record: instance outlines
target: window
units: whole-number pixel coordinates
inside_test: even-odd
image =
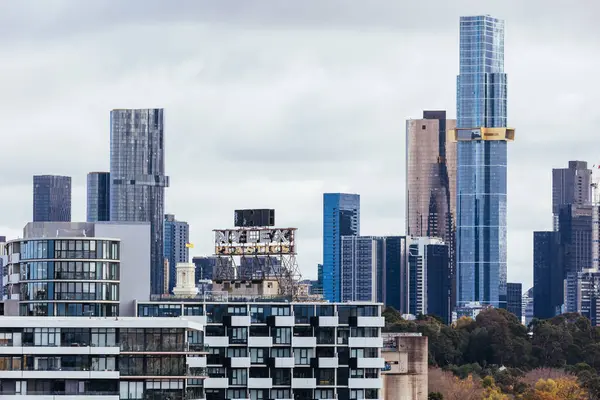
[[[291,344],[291,328],[289,327],[279,327],[275,328],[275,338],[274,343],[277,344]]]
[[[247,383],[247,369],[231,369],[229,383],[232,385],[246,385]]]
[[[275,369],[273,377],[273,385],[290,385],[291,381],[291,369]],[[281,393],[284,391],[280,389],[281,390],[273,390],[272,393],[276,391],[274,398],[291,398],[290,394],[289,389],[285,390],[287,394]]]
[[[115,357],[109,356],[107,357],[92,357],[91,370],[94,371],[116,371],[116,361]]]
[[[243,347],[231,347],[227,348],[227,357],[231,358],[234,357],[247,357],[247,348]]]
[[[271,348],[271,356],[274,357],[279,357],[283,358],[287,357],[291,357],[291,352],[290,348]]]
[[[60,329],[56,328],[35,328],[34,333],[34,346],[60,346]]]
[[[235,328],[230,328],[230,336],[229,334],[230,340],[228,341],[232,344],[243,344],[247,343],[247,327],[233,327]]]
[[[250,348],[250,352],[251,362],[253,364],[264,364],[265,362],[264,358],[267,353],[264,348]]]
[[[294,350],[295,364],[298,365],[309,365],[310,363],[310,359],[312,356],[312,349],[302,348],[295,348]]]

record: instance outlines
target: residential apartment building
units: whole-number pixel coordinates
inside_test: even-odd
[[[457,181],[456,189],[457,197],[456,254],[457,308],[476,303],[504,308],[506,304],[507,248],[507,160],[508,142],[515,140],[515,130],[507,127],[507,76],[504,70],[504,21],[488,15],[460,17],[460,41],[459,74],[457,78],[457,122],[453,137],[457,142]]]
[[[124,318],[0,317],[0,398],[16,398],[91,400],[147,399],[152,400],[182,400],[203,399],[202,382],[206,376],[206,350],[203,343],[203,325],[183,318]]]
[[[167,314],[175,317],[182,316],[205,325],[205,343],[209,346],[206,364],[208,377],[203,383],[206,400],[239,399],[296,399],[300,400],[325,399],[381,399],[383,383],[381,373],[384,363],[381,353],[383,343],[381,335],[384,319],[381,315],[381,304],[360,302],[354,303],[267,302],[258,300],[228,302],[225,296],[221,301],[182,299],[173,298],[169,301],[155,302],[139,302],[137,308],[139,317],[155,317]]]
[[[164,109],[118,109],[111,111],[110,118],[110,220],[121,222],[149,222],[151,227],[151,286],[153,294],[164,293],[164,260],[163,249],[165,188],[169,186],[169,178],[165,173]]]

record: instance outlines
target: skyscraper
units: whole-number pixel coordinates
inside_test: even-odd
[[[92,172],[87,175],[87,222],[110,221],[110,173],[106,172]]]
[[[474,16],[460,18],[460,72],[457,79],[457,129],[452,133],[457,143],[457,244],[456,252],[457,266],[457,303],[459,307],[472,302],[504,308],[506,303],[506,247],[507,165],[507,142],[514,140],[514,129],[507,128],[507,98],[506,75],[504,71],[504,21],[488,16]]]
[[[169,179],[165,174],[163,109],[120,109],[111,111],[110,186],[110,221],[143,221],[151,223],[151,281],[152,293],[159,294],[164,290],[163,244],[164,192],[169,183]]]
[[[323,197],[323,289],[324,299],[330,301],[340,301],[341,297],[340,287],[341,271],[341,236],[358,236],[360,233],[360,196],[356,194],[330,193],[325,193]]]
[[[413,315],[426,314],[432,314],[441,318],[444,322],[449,323],[451,319],[451,281],[450,266],[448,258],[448,247],[440,238],[420,237],[414,237],[409,240],[408,271],[408,313]]]
[[[561,207],[567,205],[582,205],[591,204],[592,199],[591,194],[591,181],[592,171],[587,166],[587,162],[581,161],[568,161],[568,168],[556,168],[552,170],[552,205],[554,230],[559,230],[559,216]]]
[[[71,222],[71,177],[66,176],[46,175],[33,176],[33,222]]]
[[[456,144],[450,133],[456,126],[456,120],[446,120],[446,111],[423,111],[423,119],[412,119],[407,121],[406,130],[406,219],[407,235],[417,237],[435,237],[442,238],[449,251],[449,256],[452,290],[451,306],[453,309],[456,297],[454,276],[455,266],[456,181]]]
[[[378,272],[382,270],[383,256],[378,249],[378,239],[374,237],[358,236],[343,236],[341,239],[341,246],[342,250],[341,259],[341,301],[371,301],[376,302],[378,297],[378,282],[382,279]]]
[[[520,323],[522,320],[522,283],[507,283],[507,310],[515,315]]]
[[[561,308],[564,303],[564,248],[561,244],[560,232],[552,231],[533,232],[533,271],[534,275],[533,300],[533,314],[536,318],[545,319],[553,317],[561,313]]]
[[[189,262],[189,249],[187,245],[189,242],[189,226],[187,222],[176,220],[174,215],[166,213],[164,223],[164,258],[169,262],[168,293],[172,293],[174,287],[176,282],[176,267],[177,263],[185,263]]]

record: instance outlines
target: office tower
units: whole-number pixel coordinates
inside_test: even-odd
[[[241,257],[238,266],[238,277],[244,277],[255,278],[280,276],[282,268],[281,259],[275,256],[249,256],[245,257]]]
[[[579,313],[590,319],[592,326],[597,326],[597,315],[600,298],[597,293],[600,287],[600,272],[590,269],[588,269],[577,273],[569,275],[566,280],[566,286],[568,295],[566,301],[566,312]]]
[[[520,322],[522,319],[522,283],[507,283],[507,310],[515,315]]]
[[[552,205],[554,230],[559,230],[559,216],[561,207],[568,205],[584,205],[591,204],[592,199],[591,186],[591,181],[592,171],[587,166],[587,162],[581,161],[568,161],[568,168],[556,168],[552,170]]]
[[[46,222],[63,222],[71,220],[71,177],[66,176],[46,175],[37,175],[33,177],[33,221]]]
[[[110,221],[110,173],[106,172],[92,172],[87,175],[87,222]]]
[[[355,236],[343,236],[341,239],[341,301],[371,301],[376,302],[378,297],[378,282],[382,279],[377,270],[381,271],[383,260],[383,256],[380,250],[378,253],[378,239],[373,237]]]
[[[341,236],[358,236],[360,233],[360,196],[356,194],[330,193],[325,193],[323,197],[323,287],[324,299],[330,301],[340,301],[341,297],[340,291],[341,271]]]
[[[189,226],[187,222],[176,220],[174,214],[166,214],[164,217],[164,256],[165,260],[168,260],[169,271],[168,282],[168,293],[171,293],[175,285],[176,271],[176,267],[178,263],[187,263],[189,260],[189,250],[188,246],[189,240]]]
[[[457,79],[457,129],[452,133],[457,143],[457,247],[456,251],[457,295],[457,307],[473,302],[505,308],[506,299],[506,260],[507,154],[507,142],[514,140],[514,129],[507,128],[506,75],[504,71],[504,21],[488,16],[475,16],[460,18],[460,72]]]
[[[323,264],[318,264],[317,267],[317,278],[316,283],[312,288],[313,294],[323,294]]]
[[[571,273],[575,274],[589,268],[595,267],[593,260],[593,221],[594,209],[598,206],[586,205],[565,205],[560,207],[559,214],[559,231],[561,243],[564,247],[564,271],[565,277]]]
[[[407,121],[406,132],[406,226],[408,236],[421,237],[439,237],[448,245],[454,291],[456,286],[454,281],[456,202],[456,143],[452,139],[451,131],[456,128],[456,120],[446,120],[446,111],[423,111],[423,119],[412,119]],[[452,298],[452,307],[455,301],[455,294]]]
[[[445,323],[449,323],[451,318],[451,276],[448,247],[441,238],[414,237],[409,240],[408,251],[408,313],[414,315],[422,315],[431,314],[440,317]]]
[[[522,303],[522,312],[523,314],[522,319],[522,323],[527,327],[534,317],[534,288],[532,287],[527,291],[523,294]]]
[[[383,246],[384,262],[382,277],[378,291],[383,292],[377,301],[382,302],[388,307],[392,307],[404,314],[408,313],[408,306],[409,302],[408,297],[407,283],[409,278],[407,269],[408,261],[407,236],[389,236],[384,238]]]
[[[536,318],[543,319],[551,318],[561,313],[561,309],[564,303],[564,280],[565,276],[564,269],[564,248],[561,243],[560,233],[553,231],[540,231],[533,233],[533,270],[534,276],[533,299],[534,309],[533,313]]]
[[[164,288],[163,247],[164,193],[169,184],[169,179],[165,174],[164,149],[164,126],[162,109],[122,109],[111,111],[110,183],[110,221],[143,221],[151,223],[151,287],[153,293],[160,294]]]

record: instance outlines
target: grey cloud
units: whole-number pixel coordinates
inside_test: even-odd
[[[0,197],[0,228],[18,233],[31,216],[31,174],[56,173],[74,176],[73,218],[85,218],[85,176],[88,171],[108,169],[109,110],[120,107],[165,107],[167,128],[167,171],[173,182],[167,193],[167,210],[190,223],[196,254],[211,253],[212,228],[230,226],[234,207],[276,207],[278,223],[299,227],[301,269],[310,277],[321,258],[322,192],[345,191],[361,193],[363,234],[401,234],[404,229],[404,119],[420,117],[422,109],[447,109],[450,116],[454,114],[458,48],[458,15],[491,13],[507,20],[506,69],[509,76],[509,123],[517,129],[517,139],[509,149],[509,279],[531,282],[531,231],[550,228],[550,170],[574,158],[596,162],[596,131],[600,118],[595,103],[599,85],[594,78],[600,65],[596,42],[600,27],[593,19],[599,6],[592,2],[564,5],[538,1],[437,1],[433,2],[352,1],[314,1],[292,2],[262,1],[77,1],[28,0],[17,2],[0,2],[0,110],[0,130],[3,134],[0,185],[10,196]]]

